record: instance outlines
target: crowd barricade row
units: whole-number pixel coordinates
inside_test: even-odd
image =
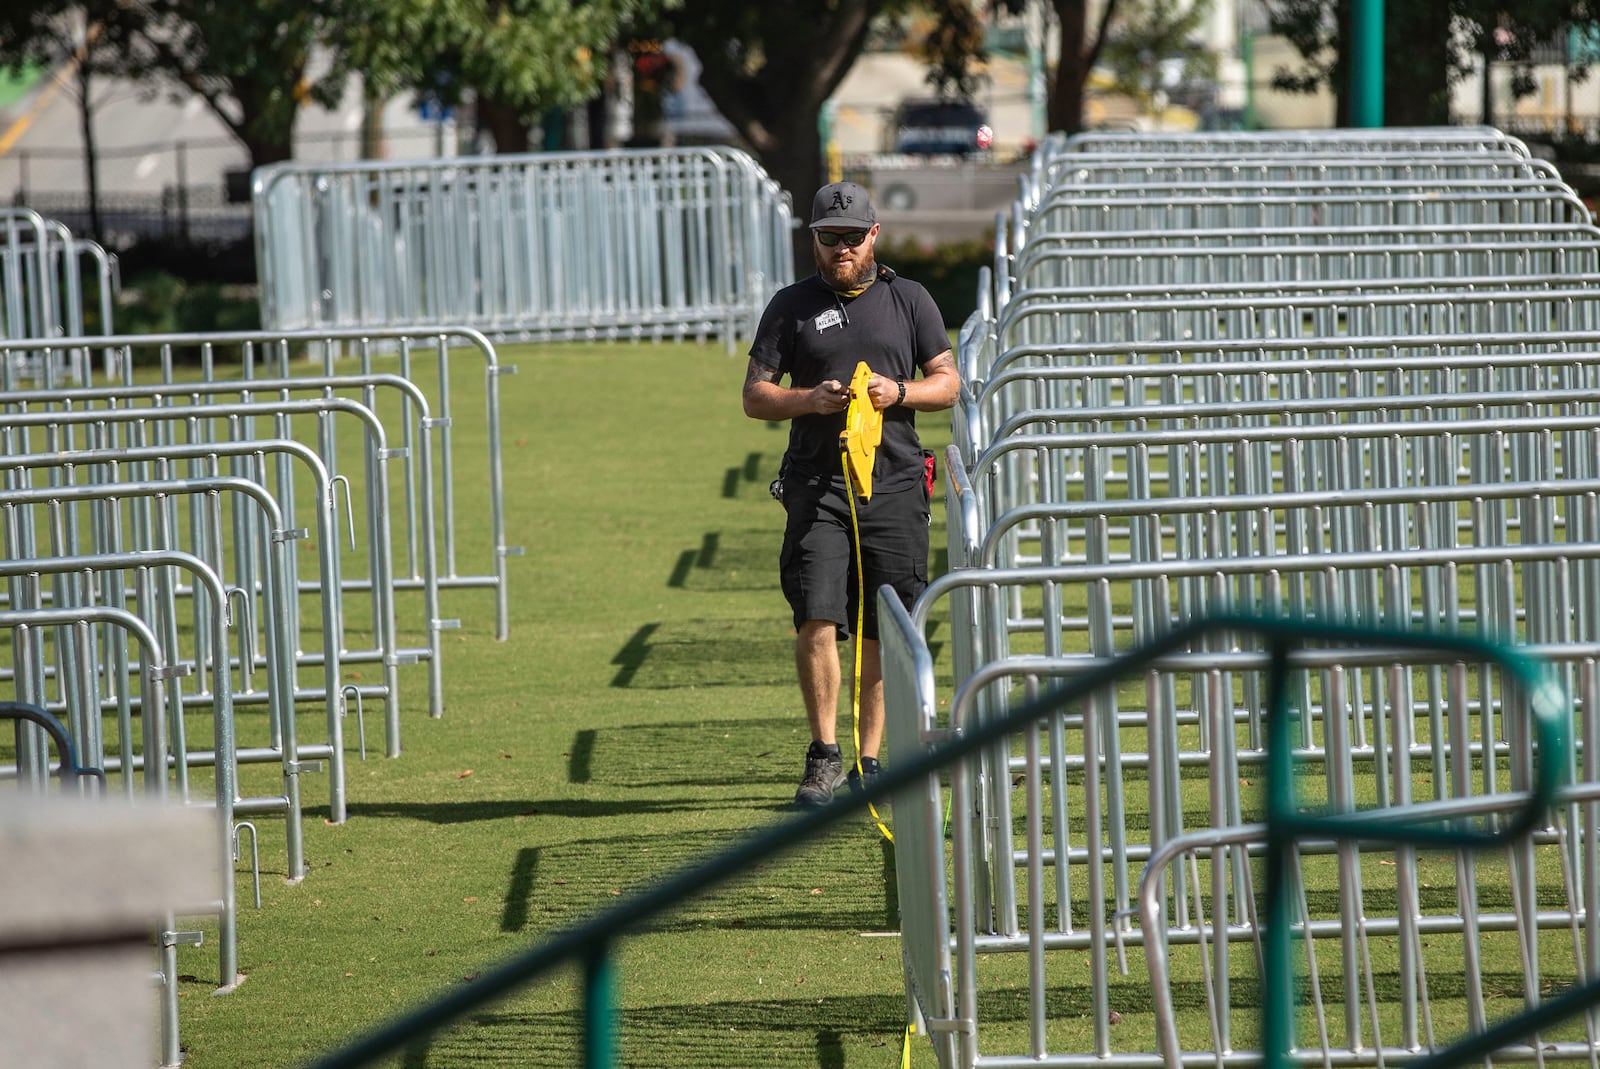
[[[1361,230],[1327,227],[1257,227],[1228,230],[1178,228],[1150,231],[1039,231],[1024,250],[1013,252],[1002,236],[992,269],[998,305],[1009,305],[1013,291],[1060,286],[1095,288],[1173,284],[1187,286],[1357,279],[1376,286],[1389,279],[1498,274],[1513,276],[1584,269],[1592,260],[1599,231],[1591,224],[1470,224],[1442,230],[1432,226],[1401,226]]]
[[[258,271],[262,287],[263,323],[274,330],[473,322],[489,336],[526,340],[724,337],[750,336],[769,295],[793,279],[790,197],[745,153],[724,146],[464,157],[429,161],[364,161],[342,165],[286,163],[257,169],[253,178]]]
[[[387,467],[391,458],[382,424],[370,410],[351,400],[336,397],[306,400],[262,401],[241,404],[179,405],[142,408],[81,409],[46,412],[0,414],[0,441],[6,442],[9,455],[29,452],[28,432],[46,429],[44,449],[55,452],[69,428],[84,427],[87,436],[102,427],[121,426],[128,436],[105,442],[91,440],[86,443],[90,449],[154,448],[158,450],[189,445],[209,445],[207,425],[220,427],[225,434],[238,429],[245,418],[301,414],[354,418],[362,432],[368,477],[360,485],[367,493],[367,547],[375,645],[371,650],[346,650],[341,657],[346,664],[372,660],[381,665],[383,680],[371,693],[386,702],[386,745],[391,757],[399,755],[399,664],[416,662],[431,654],[427,648],[400,648],[392,592],[392,545]],[[261,691],[257,701],[292,699],[293,695],[273,697],[273,691]],[[141,529],[148,529],[141,512],[134,515]],[[164,509],[170,521],[175,505],[170,500]],[[168,522],[161,538],[173,538]],[[32,535],[31,525],[24,523],[24,538]],[[195,434],[199,442],[185,441],[184,434]],[[245,664],[254,670],[253,655]],[[287,452],[279,457],[287,465]]]
[[[443,714],[438,632],[456,623],[441,616],[441,589],[493,588],[497,599],[496,638],[508,637],[505,514],[502,497],[498,377],[508,372],[483,333],[460,327],[95,336],[73,333],[0,340],[0,514],[9,563],[0,564],[0,625],[11,625],[0,675],[41,708],[61,712],[70,738],[123,793],[141,776],[183,803],[215,811],[218,841],[233,852],[254,815],[283,813],[289,878],[305,875],[300,776],[327,767],[330,820],[347,819],[344,716],[367,697],[384,703],[386,753],[400,754],[399,666],[428,663],[430,713]],[[452,449],[451,378],[463,358],[483,366],[488,459]],[[478,552],[479,536],[459,539],[454,513],[459,473],[488,483],[487,569],[458,568],[458,555]],[[216,905],[222,992],[237,983],[239,960],[234,866],[227,866]],[[174,948],[195,934],[166,931],[159,956],[163,1056],[178,1050]],[[39,791],[51,770],[37,731],[29,728],[0,777],[20,790]],[[351,597],[370,604],[372,644],[345,645]],[[396,608],[416,601],[424,648],[401,647]],[[326,715],[327,738],[301,741],[298,705],[319,705]],[[243,764],[274,765],[282,788],[240,787]],[[125,631],[105,622],[124,610],[153,641],[134,654]],[[342,666],[365,662],[380,666],[378,682],[343,683]],[[315,537],[315,576],[302,578],[293,545]],[[210,743],[191,738],[194,710],[209,714]],[[317,598],[320,621],[302,620],[301,596]],[[38,251],[20,244],[0,251],[11,263]],[[113,385],[85,385],[98,364]],[[317,684],[301,684],[304,669],[320,672]],[[243,716],[250,705],[265,707],[261,718]]]
[[[96,242],[73,235],[65,225],[24,207],[0,207],[0,339],[37,338],[84,335],[92,312],[102,335],[112,333],[116,293],[120,288],[116,258]],[[49,385],[65,379],[80,385],[89,381],[91,369],[81,363],[42,360],[40,353],[6,353],[3,373]],[[95,288],[92,307],[83,287],[91,281]]]
[[[1483,184],[1519,179],[1563,180],[1551,162],[1510,153],[1494,154],[1464,151],[1420,156],[1406,152],[1345,154],[1242,153],[1221,159],[1209,154],[1118,153],[1059,157],[1031,169],[1019,199],[1030,210],[1054,192],[1105,184],[1134,187],[1193,182],[1264,183],[1303,180],[1311,187],[1324,182],[1369,181],[1378,185],[1390,181],[1419,182],[1476,180]]]
[[[1264,846],[1258,803],[1240,794],[1239,782],[1260,783],[1260,751],[1229,745],[1244,710],[1255,711],[1270,664],[1267,654],[1240,640],[1169,655],[1120,687],[1099,692],[893,800],[899,870],[902,926],[911,989],[942,1065],[1217,1065],[1214,1048],[1249,1053],[1257,1038],[1247,1012],[1261,983],[1258,858]],[[1307,1012],[1319,1021],[1300,1049],[1338,1065],[1379,1065],[1434,1041],[1461,1000],[1488,1003],[1564,983],[1587,967],[1578,934],[1593,903],[1591,863],[1576,850],[1577,812],[1593,813],[1598,794],[1591,782],[1568,790],[1560,817],[1495,865],[1464,870],[1391,845],[1297,842],[1300,940],[1313,965]],[[1293,663],[1292,688],[1317,700],[1294,726],[1323,745],[1308,749],[1305,798],[1335,805],[1371,796],[1377,765],[1386,763],[1384,805],[1428,802],[1466,815],[1511,805],[1495,785],[1529,781],[1525,703],[1485,666],[1420,659],[1408,651],[1346,648],[1306,651]],[[1022,702],[1106,663],[1102,657],[1019,657],[988,663],[944,705],[917,621],[887,597],[882,602],[891,760],[903,760],[977,721],[977,693],[998,686]],[[1506,978],[1483,967],[1480,954],[1488,948],[1517,953],[1529,970],[1508,993]],[[1554,651],[1593,694],[1595,645],[1572,644]],[[1199,1019],[1213,1046],[1171,1047],[1180,1011]],[[1552,1038],[1539,1048],[1554,1062],[1587,1059],[1587,1043]],[[1205,760],[1172,764],[1176,746],[1207,735],[1218,744]],[[924,827],[943,834],[945,797],[949,796],[949,851],[927,851]],[[979,800],[1000,792],[1017,799],[1017,813],[983,812]],[[1157,789],[1168,778],[1199,784],[1195,802]],[[1117,737],[1147,739],[1149,750],[1107,751]],[[998,571],[973,582],[1031,582],[1015,572]],[[1505,740],[1488,753],[1473,741],[1481,733]],[[1409,960],[1397,983],[1380,963]],[[1141,713],[1127,709],[1129,692],[1146,694]]]
[[[509,545],[505,526],[499,378],[518,369],[501,363],[492,343],[479,331],[464,327],[374,328],[357,330],[265,331],[188,334],[119,335],[0,343],[0,352],[13,350],[50,363],[86,364],[100,357],[111,380],[132,388],[134,364],[154,366],[161,382],[175,385],[193,377],[195,368],[181,365],[176,354],[185,349],[197,363],[200,380],[219,386],[192,388],[196,401],[229,393],[229,382],[242,394],[261,389],[259,379],[302,379],[291,389],[356,392],[366,408],[388,413],[375,399],[385,385],[424,397],[404,396],[394,428],[404,478],[402,486],[405,565],[395,579],[401,589],[424,589],[420,483],[423,477],[417,458],[430,434],[437,443],[440,574],[435,578],[439,589],[489,588],[496,592],[496,638],[509,638],[508,558],[521,554],[521,547]],[[483,362],[487,453],[479,457],[458,456],[454,441],[450,369],[462,360]],[[459,487],[474,479],[486,480],[489,499],[488,544],[461,545],[454,505]],[[341,360],[354,360],[358,376],[396,375],[411,385],[403,386],[378,378],[358,382]],[[319,426],[319,446],[332,465],[337,436]],[[18,392],[18,386],[0,361],[0,392]],[[481,554],[482,570],[464,569],[459,562],[465,552]],[[322,370],[320,383],[307,373],[307,363]],[[255,432],[255,423],[247,418],[241,437]]]
[[[1600,641],[1600,327],[1591,295],[1600,230],[1558,173],[1496,130],[1476,129],[1048,137],[997,226],[995,256],[958,338],[963,383],[945,468],[949,570],[907,612],[880,596],[891,765],[1203,617],[1244,613],[1403,629],[1467,631],[1535,649],[1576,696],[1583,771],[1548,824],[1492,864],[1460,854],[1446,868],[1415,848],[1344,842],[1297,843],[1299,923],[1308,969],[1306,1058],[1349,1067],[1384,1064],[1486,1025],[1489,1003],[1583,980],[1598,968],[1600,748],[1593,746]],[[1246,1066],[1262,1056],[1233,1007],[1263,976],[1256,861],[1265,845],[1252,783],[1264,774],[1267,655],[1245,637],[1215,636],[1004,741],[894,801],[908,996],[945,1069],[1009,1065]],[[1531,781],[1527,703],[1487,666],[1422,660],[1402,651],[1335,648],[1302,652],[1288,696],[1305,802],[1338,808],[1425,805],[1460,814],[1508,811],[1505,792]],[[1532,1038],[1541,1059],[1588,1060],[1591,1045],[1562,1035]],[[1141,953],[1157,992],[1149,1014],[1125,1009],[1149,983],[1115,979]],[[1510,981],[1485,972],[1482,954],[1491,944],[1523,965]],[[932,612],[951,619],[940,665],[925,641]],[[1179,1019],[1210,1038],[1201,1049],[1179,1049]],[[1064,1010],[1059,977],[1086,993]],[[941,843],[947,794],[952,843]]]

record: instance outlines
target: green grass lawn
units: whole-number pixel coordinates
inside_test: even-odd
[[[280,822],[260,817],[263,909],[249,909],[249,874],[241,869],[241,964],[249,979],[234,993],[215,997],[215,958],[205,949],[180,951],[182,1039],[193,1069],[296,1066],[380,1024],[638,888],[784,816],[809,738],[793,681],[791,624],[775,576],[783,513],[767,494],[788,430],[745,418],[738,399],[746,362],[715,344],[507,346],[500,357],[520,370],[501,379],[508,541],[527,550],[510,564],[511,640],[495,641],[490,592],[446,592],[444,612],[464,625],[444,634],[445,716],[426,717],[424,668],[406,667],[402,757],[381,758],[379,716],[367,709],[368,761],[356,760],[353,723],[347,729],[350,821],[332,827],[318,778],[306,779],[308,876],[296,886],[285,882]],[[876,828],[863,819],[730,882],[621,943],[622,1061],[630,1066],[898,1066],[905,1008],[888,853]],[[577,979],[565,974],[537,983],[396,1064],[570,1066],[578,1062]],[[451,377],[458,441],[481,439],[482,363],[465,362]],[[458,489],[458,515],[483,516],[487,498],[475,481]],[[923,416],[924,443],[942,449],[949,421]],[[276,772],[254,765],[243,776],[270,791]],[[912,1064],[934,1064],[920,1039]],[[346,679],[373,673],[372,666],[347,666]],[[418,617],[402,597],[402,629]]]

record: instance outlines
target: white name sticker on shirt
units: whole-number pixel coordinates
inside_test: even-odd
[[[814,319],[815,330],[819,333],[832,326],[839,326],[843,321],[841,311],[836,308],[826,309]]]

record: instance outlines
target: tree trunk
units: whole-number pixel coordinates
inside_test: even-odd
[[[1384,64],[1384,121],[1387,126],[1424,126],[1443,125],[1449,123],[1449,47],[1451,16],[1448,6],[1441,4],[1391,4],[1386,6],[1384,34],[1386,41]]]
[[[377,160],[386,157],[384,115],[385,99],[381,93],[376,91],[370,78],[363,81],[363,107],[361,131],[361,158],[368,160]]]
[[[496,152],[502,154],[530,152],[531,148],[530,125],[519,111],[499,101],[480,93],[476,102],[477,121],[480,128],[489,132],[495,143]]]
[[[707,63],[701,71],[701,84],[720,112],[734,125],[769,175],[792,197],[799,226],[795,235],[795,270],[800,277],[814,271],[808,229],[810,201],[825,174],[818,120],[820,109],[846,75],[864,45],[870,20],[883,7],[883,0],[841,0],[829,7],[772,6],[771,10],[785,13],[785,17],[765,27],[765,37],[741,37],[748,28],[736,17],[719,21],[727,12],[695,9],[693,18],[679,18],[675,35],[704,58],[727,54],[732,43],[760,66],[742,71],[738,62]]]
[[[1088,70],[1084,60],[1088,38],[1087,24],[1088,10],[1086,0],[1052,0],[1059,27],[1059,49],[1047,107],[1047,124],[1050,132],[1078,133],[1083,127],[1084,99]]]
[[[90,235],[96,243],[104,244],[104,239],[99,200],[97,145],[93,125],[94,109],[90,94],[92,83],[92,66],[87,46],[76,70],[77,90],[79,95],[81,128],[84,145],[84,161],[90,223]]]
[[[278,91],[283,83],[282,77],[260,78],[249,75],[236,75],[228,78],[228,90],[239,111],[235,119],[223,105],[227,97],[201,94],[214,114],[224,122],[250,155],[251,169],[293,159],[293,134],[301,101],[299,92],[285,96]],[[192,84],[190,88],[198,90],[200,86]]]
[[[252,169],[262,167],[270,164],[293,159],[292,143],[289,139],[264,138],[247,133],[243,137],[245,147],[250,156]]]
[[[798,225],[793,232],[795,278],[805,277],[815,270],[809,224],[812,199],[817,189],[827,181],[820,134],[816,124],[802,118],[780,129],[761,157],[766,171],[792,197],[794,217]],[[885,233],[883,238],[892,239],[893,235]]]
[[[1087,78],[1097,62],[1105,42],[1108,26],[1116,12],[1118,0],[1103,0],[1098,13],[1098,21],[1092,31],[1089,26],[1089,0],[1051,0],[1059,27],[1059,50],[1047,108],[1049,131],[1073,134],[1083,129]]]
[[[1481,102],[1480,109],[1480,124],[1487,127],[1494,125],[1494,116],[1492,82],[1492,69],[1493,49],[1492,38],[1486,34],[1481,43],[1480,53],[1482,64]]]

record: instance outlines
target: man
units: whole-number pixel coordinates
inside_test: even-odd
[[[810,227],[817,274],[777,292],[764,311],[752,345],[742,398],[745,415],[765,421],[792,420],[788,446],[775,488],[788,512],[779,572],[796,628],[795,662],[812,739],[794,804],[804,807],[825,805],[843,782],[858,790],[878,775],[884,716],[875,591],[887,583],[908,607],[927,584],[929,489],[913,413],[949,409],[957,399],[960,382],[940,311],[925,288],[876,263],[874,249],[879,227],[868,191],[855,183],[839,182],[824,186],[814,197]],[[852,636],[859,600],[850,498],[839,445],[855,367],[863,360],[872,371],[867,398],[885,417],[868,501],[855,501],[866,589],[860,661],[859,768],[846,775],[835,728],[841,683],[839,642]]]

